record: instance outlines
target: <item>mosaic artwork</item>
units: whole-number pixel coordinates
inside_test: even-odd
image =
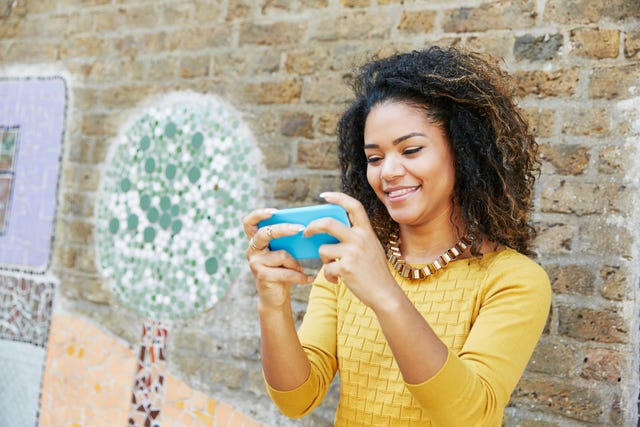
[[[96,240],[100,266],[114,293],[128,306],[150,319],[169,320],[194,316],[210,308],[224,295],[239,273],[246,243],[240,219],[256,193],[256,165],[259,161],[249,130],[232,110],[214,98],[195,94],[174,97],[148,110],[132,124],[115,145],[104,175],[97,208]]]
[[[126,427],[131,399],[132,382],[136,362],[134,352],[127,343],[102,330],[97,324],[82,317],[69,314],[56,313],[52,318],[45,370],[42,385],[41,412],[38,427]]]
[[[36,426],[39,413],[40,391],[46,352],[46,348],[52,312],[53,298],[55,287],[53,283],[41,282],[22,277],[0,276],[0,427]]]
[[[4,233],[6,229],[11,195],[12,184],[15,173],[15,160],[17,152],[19,127],[15,126],[13,127],[0,127],[0,234]]]
[[[164,395],[167,325],[173,321],[198,315],[209,309],[223,297],[240,272],[246,242],[240,219],[257,193],[255,164],[259,163],[258,151],[248,129],[233,110],[215,98],[191,93],[174,95],[148,109],[129,126],[119,138],[110,154],[101,184],[96,211],[96,246],[101,272],[116,296],[125,304],[150,321],[144,325],[127,426],[159,426]]]
[[[43,379],[41,411],[38,427],[125,427],[131,417],[130,412],[132,381],[139,369],[138,359],[140,355],[125,342],[103,330],[96,324],[84,318],[69,314],[57,313],[52,317],[46,367]],[[165,389],[160,414],[154,420],[149,419],[137,425],[141,427],[156,425],[164,427],[266,427],[227,403],[209,396],[195,389],[165,370],[162,374]],[[25,426],[36,427],[32,424],[16,424],[11,427]],[[160,367],[159,358],[155,357],[156,368]],[[148,360],[150,352],[144,353]],[[144,340],[147,345],[154,343]]]
[[[27,278],[6,276],[0,275],[0,339],[23,342],[40,347],[46,346],[51,315],[54,291],[54,284],[45,282],[38,282]]]
[[[65,80],[59,77],[43,78],[0,79],[0,269],[18,270],[33,273],[42,273],[47,270],[50,259],[56,208],[58,184],[67,104],[67,90]]]
[[[139,353],[134,382],[132,398],[132,409],[127,426],[130,427],[141,426],[160,427],[159,418],[164,401],[165,383],[164,379],[167,330],[160,322],[146,322],[143,326],[142,342]]]

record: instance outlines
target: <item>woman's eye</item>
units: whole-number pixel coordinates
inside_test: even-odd
[[[368,164],[372,164],[377,162],[381,160],[382,158],[378,156],[370,156],[368,157],[367,158],[367,162]]]
[[[422,150],[423,147],[414,147],[404,150],[403,154],[408,155],[414,154],[417,153]]]

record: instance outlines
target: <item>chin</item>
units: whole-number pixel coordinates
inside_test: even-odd
[[[393,211],[388,211],[390,215],[390,216],[396,223],[406,225],[410,225],[415,222],[417,218],[413,215],[403,214],[398,212],[394,213]]]

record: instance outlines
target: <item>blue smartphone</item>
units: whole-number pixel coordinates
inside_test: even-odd
[[[326,217],[331,217],[350,227],[347,213],[341,206],[334,204],[323,204],[296,208],[281,209],[275,212],[271,218],[259,222],[257,226],[261,227],[281,223],[301,224],[305,226],[314,220]],[[290,253],[295,259],[308,259],[319,258],[318,248],[324,244],[339,243],[336,238],[326,233],[322,233],[307,237],[302,236],[302,231],[295,235],[276,238],[271,241],[269,246],[271,250],[279,250],[283,249]]]

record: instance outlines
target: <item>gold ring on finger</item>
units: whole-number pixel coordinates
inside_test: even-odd
[[[260,248],[255,245],[255,242],[253,236],[250,240],[249,245],[250,243],[250,247],[258,251],[260,251],[265,248]]]

